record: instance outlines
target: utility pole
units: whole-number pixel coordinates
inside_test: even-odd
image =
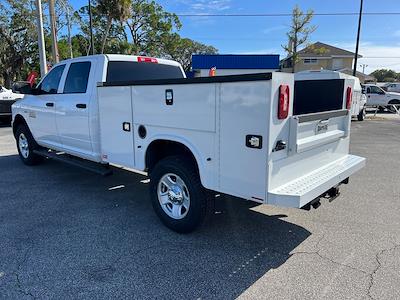
[[[89,18],[90,34],[90,44],[91,54],[94,55],[95,53],[94,45],[93,34],[92,19],[91,4],[91,0],[88,0],[89,10]]]
[[[45,51],[45,45],[43,27],[42,8],[41,4],[41,0],[36,0],[37,19],[38,33],[38,43],[39,49],[40,67],[40,71],[42,79],[46,74],[47,72],[46,54]]]
[[[356,48],[354,65],[353,72],[353,76],[356,76],[357,66],[358,55],[359,49],[359,44],[361,28],[362,17],[363,7],[363,0],[361,0],[360,7],[359,19],[358,24],[358,28],[356,44]]]
[[[365,68],[369,66],[366,64],[360,64],[360,67],[364,68],[363,69],[363,73],[365,73]]]
[[[58,63],[59,61],[58,47],[57,42],[56,27],[55,4],[55,0],[49,0],[49,8],[50,18],[51,28],[52,48],[52,54],[54,63]]]

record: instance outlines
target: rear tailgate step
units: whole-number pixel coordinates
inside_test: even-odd
[[[35,154],[51,159],[59,161],[81,168],[103,176],[107,176],[112,174],[112,170],[109,167],[109,165],[105,165],[93,162],[83,159],[71,156],[62,152],[58,152],[50,150],[44,149],[38,149],[33,151]]]
[[[365,164],[365,158],[352,155],[346,155],[346,156],[324,166],[318,169],[280,186],[269,191],[268,196],[268,204],[276,205],[280,206],[301,208],[336,185],[340,183],[354,173],[362,168]]]

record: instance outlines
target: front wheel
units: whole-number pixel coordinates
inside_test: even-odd
[[[34,140],[28,128],[24,125],[20,125],[17,129],[15,136],[16,139],[19,156],[23,163],[27,165],[34,165],[38,164],[43,161],[43,158],[32,151],[38,147]]]
[[[158,162],[150,174],[150,189],[152,204],[156,213],[163,223],[169,228],[180,233],[187,233],[193,231],[201,224],[205,217],[207,209],[207,194],[201,183],[198,172],[193,162],[187,158],[176,156],[172,156],[163,159]]]

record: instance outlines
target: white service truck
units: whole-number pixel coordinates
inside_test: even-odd
[[[366,159],[349,154],[350,114],[352,83],[346,79],[336,79],[317,82],[305,80],[294,85],[293,74],[271,73],[186,79],[180,65],[172,61],[146,57],[115,55],[97,55],[62,61],[54,67],[31,93],[13,105],[13,129],[20,157],[25,164],[32,165],[42,161],[43,157],[63,160],[64,154],[68,156],[64,161],[94,169],[91,164],[105,166],[99,169],[107,173],[109,164],[149,173],[152,204],[157,214],[165,225],[178,232],[190,232],[200,224],[207,211],[207,199],[211,192],[227,194],[262,203],[299,208],[317,204],[321,195],[337,196],[340,183],[347,183],[350,175],[363,167]]]
[[[388,92],[384,90],[376,84],[363,84],[363,91],[367,97],[367,106],[377,107],[381,113],[386,109],[393,112],[398,112],[400,108],[400,93],[392,92]]]

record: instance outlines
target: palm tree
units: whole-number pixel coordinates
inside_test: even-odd
[[[97,8],[98,8],[100,14],[104,15],[106,17],[107,21],[106,29],[103,35],[102,43],[101,48],[101,53],[103,53],[105,48],[106,43],[113,21],[118,21],[123,22],[127,20],[130,16],[130,12],[131,0],[99,0]]]

